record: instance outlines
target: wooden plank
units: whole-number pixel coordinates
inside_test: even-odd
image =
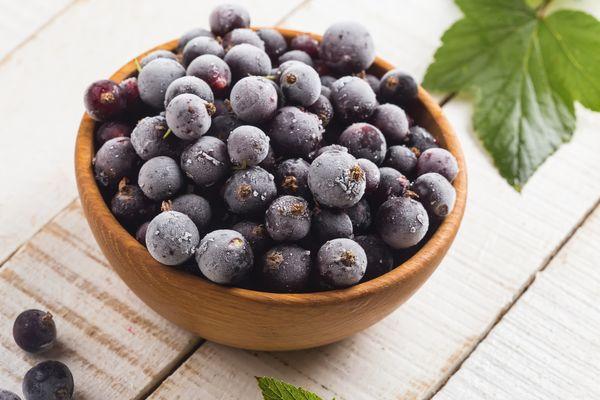
[[[13,49],[17,47],[29,37],[33,35],[49,21],[68,7],[74,0],[55,0],[51,1],[43,0],[29,0],[25,2],[16,2],[13,0],[0,0],[0,60],[8,56]]]
[[[177,37],[187,30],[196,26],[207,26],[209,11],[221,1],[215,0],[207,1],[181,0],[165,5],[164,1],[150,0],[143,3],[112,0],[91,0],[76,3],[66,12],[46,26],[42,31],[0,64],[0,107],[3,118],[4,145],[0,147],[0,157],[5,168],[0,169],[0,180],[8,190],[0,190],[0,264],[20,245],[76,197],[72,159],[76,130],[83,111],[82,94],[88,84],[95,80],[108,76],[132,57],[158,44]],[[301,0],[282,2],[263,0],[241,2],[250,10],[255,25],[273,25],[297,5]]]
[[[600,270],[597,265],[600,258],[600,206],[563,248],[544,271],[540,272],[533,283],[516,304],[495,327],[438,394],[434,400],[541,399],[600,399],[600,386],[597,379],[600,374],[600,336],[600,310],[597,305],[600,294]]]
[[[167,322],[148,308],[130,292],[110,268],[96,245],[82,213],[79,203],[75,202],[37,234],[0,269],[0,297],[3,303],[0,309],[0,326],[4,327],[0,332],[0,365],[1,387],[20,393],[21,380],[27,370],[41,360],[57,359],[66,363],[73,373],[76,384],[76,397],[85,399],[136,398],[154,385],[158,379],[170,371],[176,361],[191,350],[199,339]],[[29,307],[50,311],[56,319],[59,342],[58,346],[46,354],[35,356],[21,351],[13,341],[10,327],[18,314]]]

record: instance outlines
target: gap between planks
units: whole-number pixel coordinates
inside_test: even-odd
[[[511,302],[502,310],[494,321],[474,345],[471,349],[455,366],[447,375],[444,380],[434,391],[431,395],[427,397],[428,400],[432,399],[445,387],[448,382],[471,356],[477,349],[488,337],[494,329],[504,318],[506,314],[510,312],[537,279],[539,273],[544,271],[552,262],[583,225],[587,222],[597,209],[600,209],[600,198],[586,213],[548,257],[537,271],[533,274],[529,280],[517,294]]]

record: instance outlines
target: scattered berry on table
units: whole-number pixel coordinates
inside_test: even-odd
[[[84,97],[84,102],[87,113],[94,119],[98,121],[103,121],[117,117],[125,110],[127,104],[126,99],[119,85],[112,81],[108,80],[100,80],[90,85],[86,90]]]
[[[202,239],[196,253],[196,260],[200,270],[207,279],[220,284],[229,285],[238,283],[248,275],[253,267],[254,259],[253,253],[249,243],[240,233],[234,230],[224,229],[220,229],[209,233]]]
[[[169,85],[178,78],[185,76],[185,68],[175,60],[164,58],[158,58],[147,64],[140,72],[138,76],[138,85],[141,99],[147,104],[159,110],[164,109],[164,103],[166,91]]]
[[[254,76],[250,76],[239,80],[233,87],[231,91],[230,98],[231,106],[234,113],[239,119],[251,123],[258,123],[266,121],[272,118],[277,109],[278,97],[276,89],[266,78]]]
[[[230,169],[230,164],[226,144],[221,140],[215,137],[209,136],[203,136],[183,151],[181,155],[181,167],[184,173],[196,183],[199,187],[210,187],[226,177]]]
[[[297,245],[289,244],[282,244],[274,247],[267,251],[260,260],[259,271],[262,283],[267,290],[278,292],[300,292],[306,290],[310,278],[311,268],[311,258],[310,251],[303,248]]]
[[[366,253],[360,245],[351,239],[343,238],[338,238],[326,242],[318,251],[317,256],[316,265],[320,279],[325,283],[336,288],[341,288],[351,286],[359,282],[364,276],[367,266],[367,260]]]
[[[445,217],[453,210],[456,198],[456,191],[449,181],[443,176],[434,172],[430,172],[419,176],[411,185],[411,189],[418,195],[420,201],[430,214],[441,218]]]
[[[311,225],[311,211],[306,200],[300,197],[285,195],[274,200],[268,208],[265,214],[265,225],[270,237],[277,241],[296,241],[302,239],[309,233]]]
[[[458,164],[456,158],[448,151],[442,148],[432,148],[422,152],[417,161],[416,172],[418,176],[431,172],[435,172],[445,177],[451,183],[456,177],[458,173]]]
[[[18,346],[22,349],[30,353],[37,353],[48,350],[55,344],[57,335],[56,326],[52,316],[49,312],[33,309],[25,311],[18,315],[13,324],[13,337]]]
[[[72,374],[66,365],[58,361],[44,361],[31,368],[26,374],[23,380],[22,386],[22,390],[26,400],[70,400],[73,398],[74,386],[74,382]]]
[[[163,156],[158,156],[146,161],[142,166],[138,175],[138,185],[146,196],[152,200],[159,201],[167,199],[179,192],[182,188],[184,183],[184,179],[181,171],[176,161],[169,157]]]
[[[265,159],[269,150],[269,137],[259,128],[249,125],[243,125],[233,130],[227,140],[227,147],[232,165],[247,167],[257,165]]]
[[[172,266],[179,265],[190,259],[194,254],[200,241],[200,234],[194,222],[185,214],[175,211],[164,211],[152,219],[146,231],[146,246],[153,258],[163,264]]]
[[[366,184],[365,174],[353,156],[345,152],[339,151],[329,151],[320,155],[313,161],[309,170],[308,180],[309,186],[314,197],[317,202],[325,206],[335,208],[347,208],[352,206],[358,202],[362,197],[364,193]]]
[[[232,176],[226,182],[223,189],[223,197],[227,205],[232,212],[239,214],[257,214],[265,211],[267,207],[277,195],[277,189],[274,180],[274,176],[262,168],[256,166],[234,172]]]
[[[427,232],[429,225],[429,219],[426,211],[421,203],[409,197],[392,197],[381,205],[377,212],[376,221],[377,231],[386,244],[395,249],[405,249],[417,245],[424,237]]]

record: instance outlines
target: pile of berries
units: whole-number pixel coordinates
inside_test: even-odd
[[[22,390],[26,400],[69,400],[73,398],[74,388],[74,382],[72,374],[67,366],[59,361],[50,360],[38,363],[25,374],[22,384]],[[13,325],[13,337],[17,345],[26,352],[36,354],[44,352],[52,348],[56,342],[57,334],[56,326],[51,313],[35,309],[31,309],[23,312],[17,316]],[[0,400],[20,400],[19,396],[12,392],[0,389]]]
[[[251,30],[249,12],[237,5],[220,5],[210,15],[210,31],[197,28],[181,36],[177,51],[157,50],[138,61],[139,74],[120,83],[104,80],[93,83],[85,92],[85,106],[90,116],[101,123],[95,133],[97,149],[92,168],[115,217],[140,240],[157,261],[195,273],[216,283],[277,292],[300,292],[347,287],[386,273],[410,256],[453,208],[456,195],[452,183],[459,170],[454,156],[439,146],[431,134],[413,122],[404,109],[417,99],[418,87],[413,78],[395,69],[380,78],[366,73],[376,57],[372,37],[362,25],[352,22],[336,23],[327,29],[321,42],[304,33],[288,41],[275,29]]]

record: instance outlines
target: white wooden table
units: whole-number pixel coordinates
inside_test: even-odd
[[[135,54],[199,25],[206,25],[208,12],[218,2],[191,0],[165,1],[79,0],[0,0],[0,105],[2,125],[0,157],[0,387],[20,393],[21,376],[41,358],[22,353],[12,341],[11,326],[16,314],[27,308],[49,309],[56,316],[61,344],[47,356],[67,362],[75,375],[77,399],[259,399],[254,375],[271,375],[315,391],[325,398],[346,399],[600,399],[600,206],[600,115],[578,108],[578,128],[573,140],[547,161],[519,195],[500,178],[474,137],[471,125],[471,102],[458,96],[443,107],[462,141],[467,159],[470,186],[468,207],[459,236],[440,268],[411,300],[379,324],[343,342],[310,351],[283,353],[260,353],[237,350],[206,342],[172,325],[144,306],[111,270],[91,236],[76,197],[72,161],[75,133],[82,111],[82,92],[89,82],[108,75]],[[390,0],[374,2],[325,0],[289,1],[246,0],[255,25],[278,25],[322,33],[333,20],[350,19],[362,21],[371,31],[382,56],[421,79],[444,30],[461,15],[451,0]],[[600,16],[600,5],[590,0],[572,3]]]

